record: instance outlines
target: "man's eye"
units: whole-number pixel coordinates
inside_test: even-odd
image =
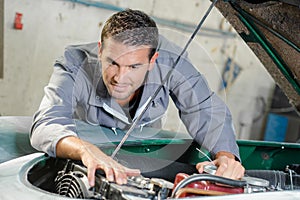
[[[137,69],[138,67],[138,65],[130,65],[129,68],[133,69]]]
[[[116,65],[118,64],[114,61],[112,61],[111,60],[110,65]]]

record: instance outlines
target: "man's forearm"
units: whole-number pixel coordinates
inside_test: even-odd
[[[85,150],[93,146],[95,146],[78,138],[74,136],[69,136],[64,138],[63,138],[57,143],[56,150],[56,155],[57,157],[74,159],[75,160],[81,160],[83,154]]]

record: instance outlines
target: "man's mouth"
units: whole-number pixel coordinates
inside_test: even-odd
[[[120,83],[117,84],[115,83],[110,85],[112,85],[114,91],[119,92],[123,92],[128,88],[129,84],[118,84]]]

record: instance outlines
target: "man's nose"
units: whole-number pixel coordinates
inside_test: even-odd
[[[119,66],[116,73],[115,78],[115,79],[119,80],[126,76],[126,75],[129,71],[129,67],[125,66]]]

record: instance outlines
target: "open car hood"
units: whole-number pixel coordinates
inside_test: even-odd
[[[300,113],[300,0],[265,1],[247,0],[249,1],[235,0],[231,0],[229,1],[218,1],[216,6],[223,15],[235,29],[260,60],[264,66],[271,75],[277,84],[282,90],[288,98],[290,102],[298,113]]]

